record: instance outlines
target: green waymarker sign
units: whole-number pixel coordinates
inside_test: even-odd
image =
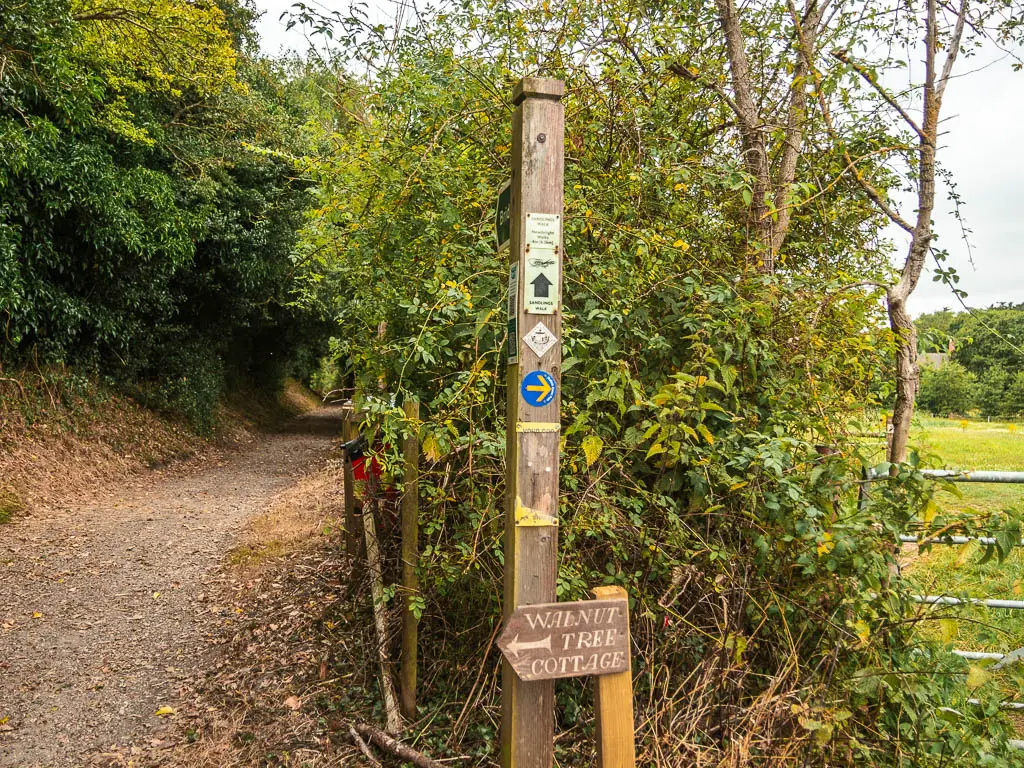
[[[499,252],[508,247],[510,241],[511,225],[511,181],[505,183],[499,191],[496,209],[496,219],[495,217],[497,247]]]

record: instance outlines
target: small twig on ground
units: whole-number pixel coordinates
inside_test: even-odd
[[[360,724],[354,727],[362,735],[381,748],[402,759],[411,763],[419,768],[447,768],[444,764],[427,757],[390,736],[381,730],[367,724]]]
[[[356,745],[372,765],[380,767],[381,764],[372,753],[369,747],[354,727],[349,723],[349,731]]]

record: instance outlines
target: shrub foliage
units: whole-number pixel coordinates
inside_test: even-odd
[[[314,341],[319,330],[308,312],[290,308],[291,250],[307,199],[306,184],[296,179],[290,163],[271,152],[253,152],[251,145],[278,150],[302,145],[303,108],[289,91],[284,69],[250,55],[252,11],[232,3],[124,2],[114,7],[86,0],[5,3],[0,21],[0,319],[4,331],[0,361],[68,362],[109,377],[152,404],[184,415],[197,426],[207,428],[227,372],[243,375],[270,370],[279,378],[298,349]]]
[[[428,468],[422,476],[425,657],[434,669],[425,704],[437,742],[488,761],[495,751],[495,665],[484,663],[501,609],[507,263],[494,250],[493,206],[510,164],[510,90],[517,72],[539,70],[567,81],[563,408],[558,595],[578,599],[599,583],[624,585],[632,599],[642,764],[720,764],[934,765],[1012,761],[1006,725],[992,705],[968,706],[964,661],[912,638],[915,609],[893,572],[896,535],[929,498],[914,457],[859,499],[865,455],[849,415],[876,401],[891,340],[871,285],[887,268],[875,210],[843,173],[843,153],[819,135],[801,159],[805,178],[830,179],[803,189],[813,204],[795,203],[793,225],[775,277],[749,269],[741,226],[750,194],[724,107],[699,84],[667,75],[665,49],[693,54],[696,68],[722,72],[721,52],[692,31],[712,23],[698,4],[608,16],[583,2],[521,11],[484,3],[430,16],[391,41],[358,35],[359,19],[332,21],[360,42],[341,49],[372,63],[373,77],[348,81],[346,93],[360,119],[332,132],[329,151],[309,160],[318,200],[301,237],[303,301],[336,311],[346,332],[333,341],[334,356],[389,446],[410,430],[420,436]],[[558,689],[561,764],[591,765],[587,692],[573,683]],[[767,57],[784,9],[765,8],[763,29],[750,30]],[[408,424],[389,396],[419,398],[423,421]],[[765,95],[778,93],[778,82],[765,80]],[[468,702],[461,715],[443,702]]]

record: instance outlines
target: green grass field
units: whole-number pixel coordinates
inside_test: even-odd
[[[961,421],[926,417],[920,419],[912,438],[921,455],[933,466],[955,469],[1024,471],[1024,428],[1012,423]],[[962,499],[947,493],[941,494],[937,502],[951,510],[974,511],[984,513],[1024,503],[1024,485],[1002,484],[959,484]]]
[[[903,573],[916,591],[922,594],[1024,600],[1024,548],[1017,548],[1000,564],[994,556],[988,563],[980,564],[985,548],[975,543],[958,546],[935,546],[920,554],[915,544],[904,546]],[[1014,424],[961,421],[924,417],[918,420],[911,440],[929,466],[953,469],[1024,471],[1024,430]],[[919,630],[923,636],[947,642],[951,648],[974,651],[1008,652],[1024,646],[1024,611],[967,607],[922,606]],[[1024,485],[1004,484],[958,484],[959,495],[941,491],[936,500],[941,511],[956,511],[982,515],[1010,508],[1024,509]],[[1006,698],[1020,700],[1024,696],[1014,675],[999,675],[995,682]]]
[[[903,575],[916,593],[929,595],[1024,600],[1024,547],[1015,549],[1001,564],[995,557],[982,564],[985,548],[977,543],[958,546],[934,546],[921,553],[916,545],[903,546]],[[961,421],[924,417],[917,420],[910,440],[929,466],[950,469],[1024,471],[1024,430],[1014,424]],[[943,642],[948,648],[1005,653],[1024,646],[1024,611],[970,606],[920,606],[918,630],[922,637]],[[1024,511],[1024,484],[958,483],[958,494],[940,492],[936,499],[940,511],[984,515],[1014,507]],[[1024,700],[1021,664],[991,675],[991,692],[1007,700]],[[965,664],[985,679],[991,673],[979,671],[993,664],[985,661]]]

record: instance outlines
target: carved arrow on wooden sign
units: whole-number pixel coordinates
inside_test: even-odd
[[[629,655],[628,601],[624,599],[605,599],[521,606],[512,613],[496,643],[519,677],[525,681],[607,674],[624,671],[630,668]]]

